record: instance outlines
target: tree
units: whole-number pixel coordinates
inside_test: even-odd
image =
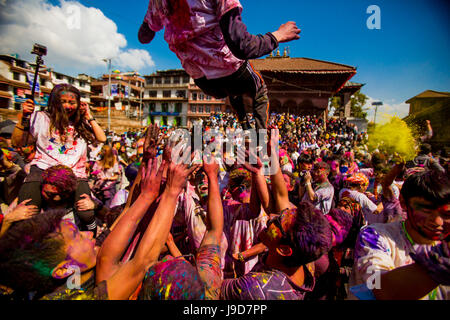
[[[367,119],[367,112],[368,108],[363,108],[363,107],[368,99],[366,95],[362,93],[358,90],[357,92],[350,97],[351,111],[351,116],[353,117]],[[341,104],[341,97],[335,96],[330,98],[329,105],[329,110],[330,114],[333,110],[333,114],[336,115],[340,112],[343,107]]]
[[[359,91],[361,90],[358,90],[355,94],[351,96],[351,114],[353,117],[366,119],[367,118],[367,114],[368,108],[363,108],[363,107],[368,99],[368,97],[364,94]]]

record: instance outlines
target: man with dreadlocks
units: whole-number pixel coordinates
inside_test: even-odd
[[[247,32],[247,28],[241,18],[242,6],[238,0],[209,0],[205,1],[191,0],[150,0],[147,13],[138,33],[138,37],[141,43],[151,43],[156,33],[165,27],[165,33],[164,37],[170,48],[179,58],[183,67],[205,93],[216,98],[224,98],[229,97],[231,104],[237,113],[238,119],[245,131],[250,128],[243,102],[243,95],[249,95],[252,99],[252,105],[257,129],[262,129],[267,127],[269,108],[267,89],[263,79],[248,61],[268,54],[278,47],[279,43],[292,41],[300,38],[300,31],[294,22],[290,21],[280,27],[277,31],[255,36]]]

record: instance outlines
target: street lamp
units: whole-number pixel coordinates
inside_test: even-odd
[[[111,130],[111,58],[107,58],[109,59],[104,59],[102,60],[106,63],[108,63],[108,73],[109,77],[108,88],[108,132],[112,131]]]
[[[381,102],[372,102],[372,105],[375,106],[374,121],[374,125],[376,122],[376,117],[378,106],[382,106],[384,104]]]

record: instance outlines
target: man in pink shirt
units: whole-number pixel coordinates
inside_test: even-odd
[[[281,26],[277,31],[255,36],[247,32],[247,28],[241,19],[242,6],[238,0],[150,0],[147,13],[138,33],[140,43],[150,43],[153,39],[156,32],[165,28],[164,38],[169,45],[170,50],[174,52],[180,60],[183,67],[205,94],[218,98],[229,98],[231,104],[236,111],[243,130],[250,129],[243,102],[243,95],[249,95],[252,99],[252,105],[257,129],[265,129],[267,125],[269,106],[267,94],[267,88],[261,75],[257,72],[247,60],[258,58],[271,52],[278,47],[279,43],[299,39],[300,30],[292,20]]]

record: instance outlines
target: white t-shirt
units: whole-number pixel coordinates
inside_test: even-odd
[[[344,188],[340,190],[339,195],[339,199],[341,199],[344,192],[348,193],[349,197],[350,197],[355,200],[361,205],[363,214],[366,221],[370,224],[374,222],[377,222],[376,215],[372,214],[377,210],[377,205],[370,200],[366,195],[360,192],[354,190],[346,189],[348,188]]]
[[[408,240],[406,235],[402,227],[402,221],[397,221],[392,223],[380,224],[377,223],[363,228],[358,237],[355,248],[355,261],[349,283],[349,287],[361,284],[366,284],[368,279],[372,285],[372,279],[374,279],[375,271],[380,271],[380,273],[384,273],[400,267],[408,265],[414,262],[409,254],[414,251],[412,245]],[[433,298],[437,300],[450,299],[450,286],[439,286],[435,291],[421,299],[429,300]],[[348,299],[355,299],[354,295],[350,294]]]
[[[126,203],[128,198],[129,192],[129,191],[125,189],[120,189],[115,195],[113,199],[110,204],[110,208],[112,208],[116,206],[119,206]]]
[[[36,139],[36,154],[30,165],[35,165],[43,170],[56,165],[64,165],[70,167],[78,178],[87,178],[86,170],[87,152],[87,143],[81,136],[74,140],[75,128],[70,124],[65,134],[67,134],[67,141],[63,143],[60,136],[54,132],[49,133],[50,119],[48,115],[42,111],[32,113],[31,120],[30,134]]]

